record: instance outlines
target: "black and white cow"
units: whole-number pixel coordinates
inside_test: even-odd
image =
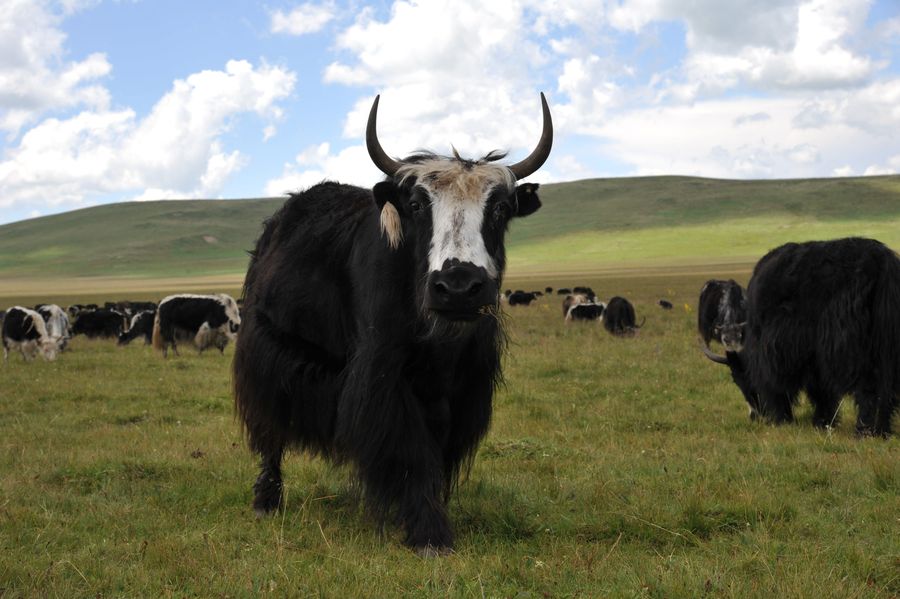
[[[568,322],[583,320],[588,321],[597,320],[602,318],[607,306],[603,303],[585,302],[571,306],[567,312],[565,320]]]
[[[800,390],[804,390],[814,408],[813,424],[822,428],[834,424],[843,395],[852,394],[858,407],[856,428],[859,435],[890,435],[891,420],[900,405],[900,311],[896,310],[900,293],[900,257],[875,239],[849,238],[837,240],[787,244],[771,251],[757,263],[747,291],[747,331],[739,351],[727,351],[725,357],[714,354],[706,347],[700,346],[708,358],[730,367],[733,378],[749,404],[751,417],[761,416],[775,423],[791,421]]]
[[[201,295],[189,294],[177,294],[165,298],[159,303],[154,320],[152,336],[153,346],[167,356],[169,346],[178,355],[178,342],[186,341],[192,343],[200,353],[211,347],[217,347],[223,353],[228,341],[236,338],[241,322],[240,312],[234,298],[226,294]]]
[[[618,336],[633,336],[644,324],[643,319],[640,325],[636,324],[636,316],[634,306],[626,299],[619,296],[615,296],[608,301],[603,316],[603,323],[606,330],[612,334]]]
[[[133,340],[139,337],[143,337],[146,345],[151,343],[154,323],[155,319],[156,309],[147,309],[137,312],[131,319],[128,329],[119,335],[118,340],[118,345],[127,345]]]
[[[446,506],[462,465],[470,462],[490,423],[493,393],[499,381],[504,338],[498,295],[506,262],[504,239],[511,220],[533,214],[540,206],[536,184],[517,183],[544,164],[553,142],[549,108],[541,95],[544,127],[538,147],[525,159],[508,167],[497,162],[504,156],[495,151],[478,160],[420,152],[401,161],[388,157],[375,135],[378,98],[370,111],[366,138],[370,156],[387,177],[370,189],[325,182],[291,197],[267,223],[257,243],[245,281],[244,322],[234,357],[234,383],[237,409],[247,432],[251,449],[262,457],[261,471],[254,487],[254,509],[263,514],[277,509],[282,503],[281,460],[287,448],[305,449],[353,465],[367,503],[380,520],[400,523],[407,544],[423,554],[446,553],[454,543]]]
[[[659,299],[657,303],[664,310],[673,310],[673,303],[665,299]]]
[[[562,306],[562,314],[566,319],[572,307],[584,303],[589,303],[588,298],[582,294],[569,294],[563,299]]]
[[[701,290],[698,307],[698,331],[701,339],[707,348],[713,339],[720,343],[729,351],[741,351],[747,319],[747,296],[745,290],[734,280],[712,280],[707,281]]]
[[[20,306],[15,306],[7,310],[0,332],[4,353],[4,362],[8,359],[9,350],[19,350],[25,361],[31,361],[39,352],[45,360],[52,361],[57,357],[58,347],[57,341],[48,334],[43,317],[36,311]]]
[[[69,316],[60,306],[53,304],[40,304],[34,308],[44,319],[48,335],[52,338],[56,340],[59,350],[63,351],[66,347],[71,336]]]

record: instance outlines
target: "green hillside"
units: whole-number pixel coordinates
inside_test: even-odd
[[[647,265],[654,266],[751,263],[767,250],[785,241],[864,235],[877,238],[894,247],[900,247],[900,176],[830,179],[733,181],[682,177],[659,177],[595,179],[542,186],[543,208],[533,216],[514,223],[508,244],[511,274],[563,270],[589,270]],[[162,277],[241,273],[246,268],[247,252],[260,231],[262,221],[278,208],[281,198],[240,200],[196,200],[131,203],[102,206],[0,226],[0,277],[20,279],[62,276]]]

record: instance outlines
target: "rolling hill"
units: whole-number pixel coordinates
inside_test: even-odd
[[[900,176],[795,180],[718,180],[675,176],[661,177],[594,179],[542,186],[542,210],[513,224],[508,242],[510,274],[569,272],[711,264],[749,265],[770,248],[789,240],[821,239],[852,235],[873,236],[896,248],[900,247]],[[246,267],[247,253],[261,229],[261,222],[280,206],[282,198],[166,201],[107,205],[0,226],[0,280],[49,279],[56,277],[188,277],[242,274]]]

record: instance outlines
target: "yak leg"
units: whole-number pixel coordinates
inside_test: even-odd
[[[838,410],[840,403],[840,399],[838,395],[826,390],[816,384],[810,384],[806,389],[808,397],[814,408],[813,419],[814,426],[821,429],[832,427],[838,420]]]
[[[783,390],[766,389],[760,392],[760,406],[762,414],[766,419],[775,424],[779,424],[788,423],[793,421],[793,415],[792,404],[795,396],[788,392]]]
[[[858,411],[856,431],[859,436],[887,436],[891,434],[891,419],[893,412],[893,398],[882,398],[872,389],[856,390],[854,395]]]
[[[262,456],[260,473],[253,487],[254,494],[253,507],[257,516],[262,517],[280,508],[283,501],[283,485],[281,467],[283,449],[280,448]]]

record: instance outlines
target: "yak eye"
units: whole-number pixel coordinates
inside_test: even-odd
[[[419,212],[421,209],[421,204],[417,201],[412,199],[409,203],[409,207],[412,212]]]

